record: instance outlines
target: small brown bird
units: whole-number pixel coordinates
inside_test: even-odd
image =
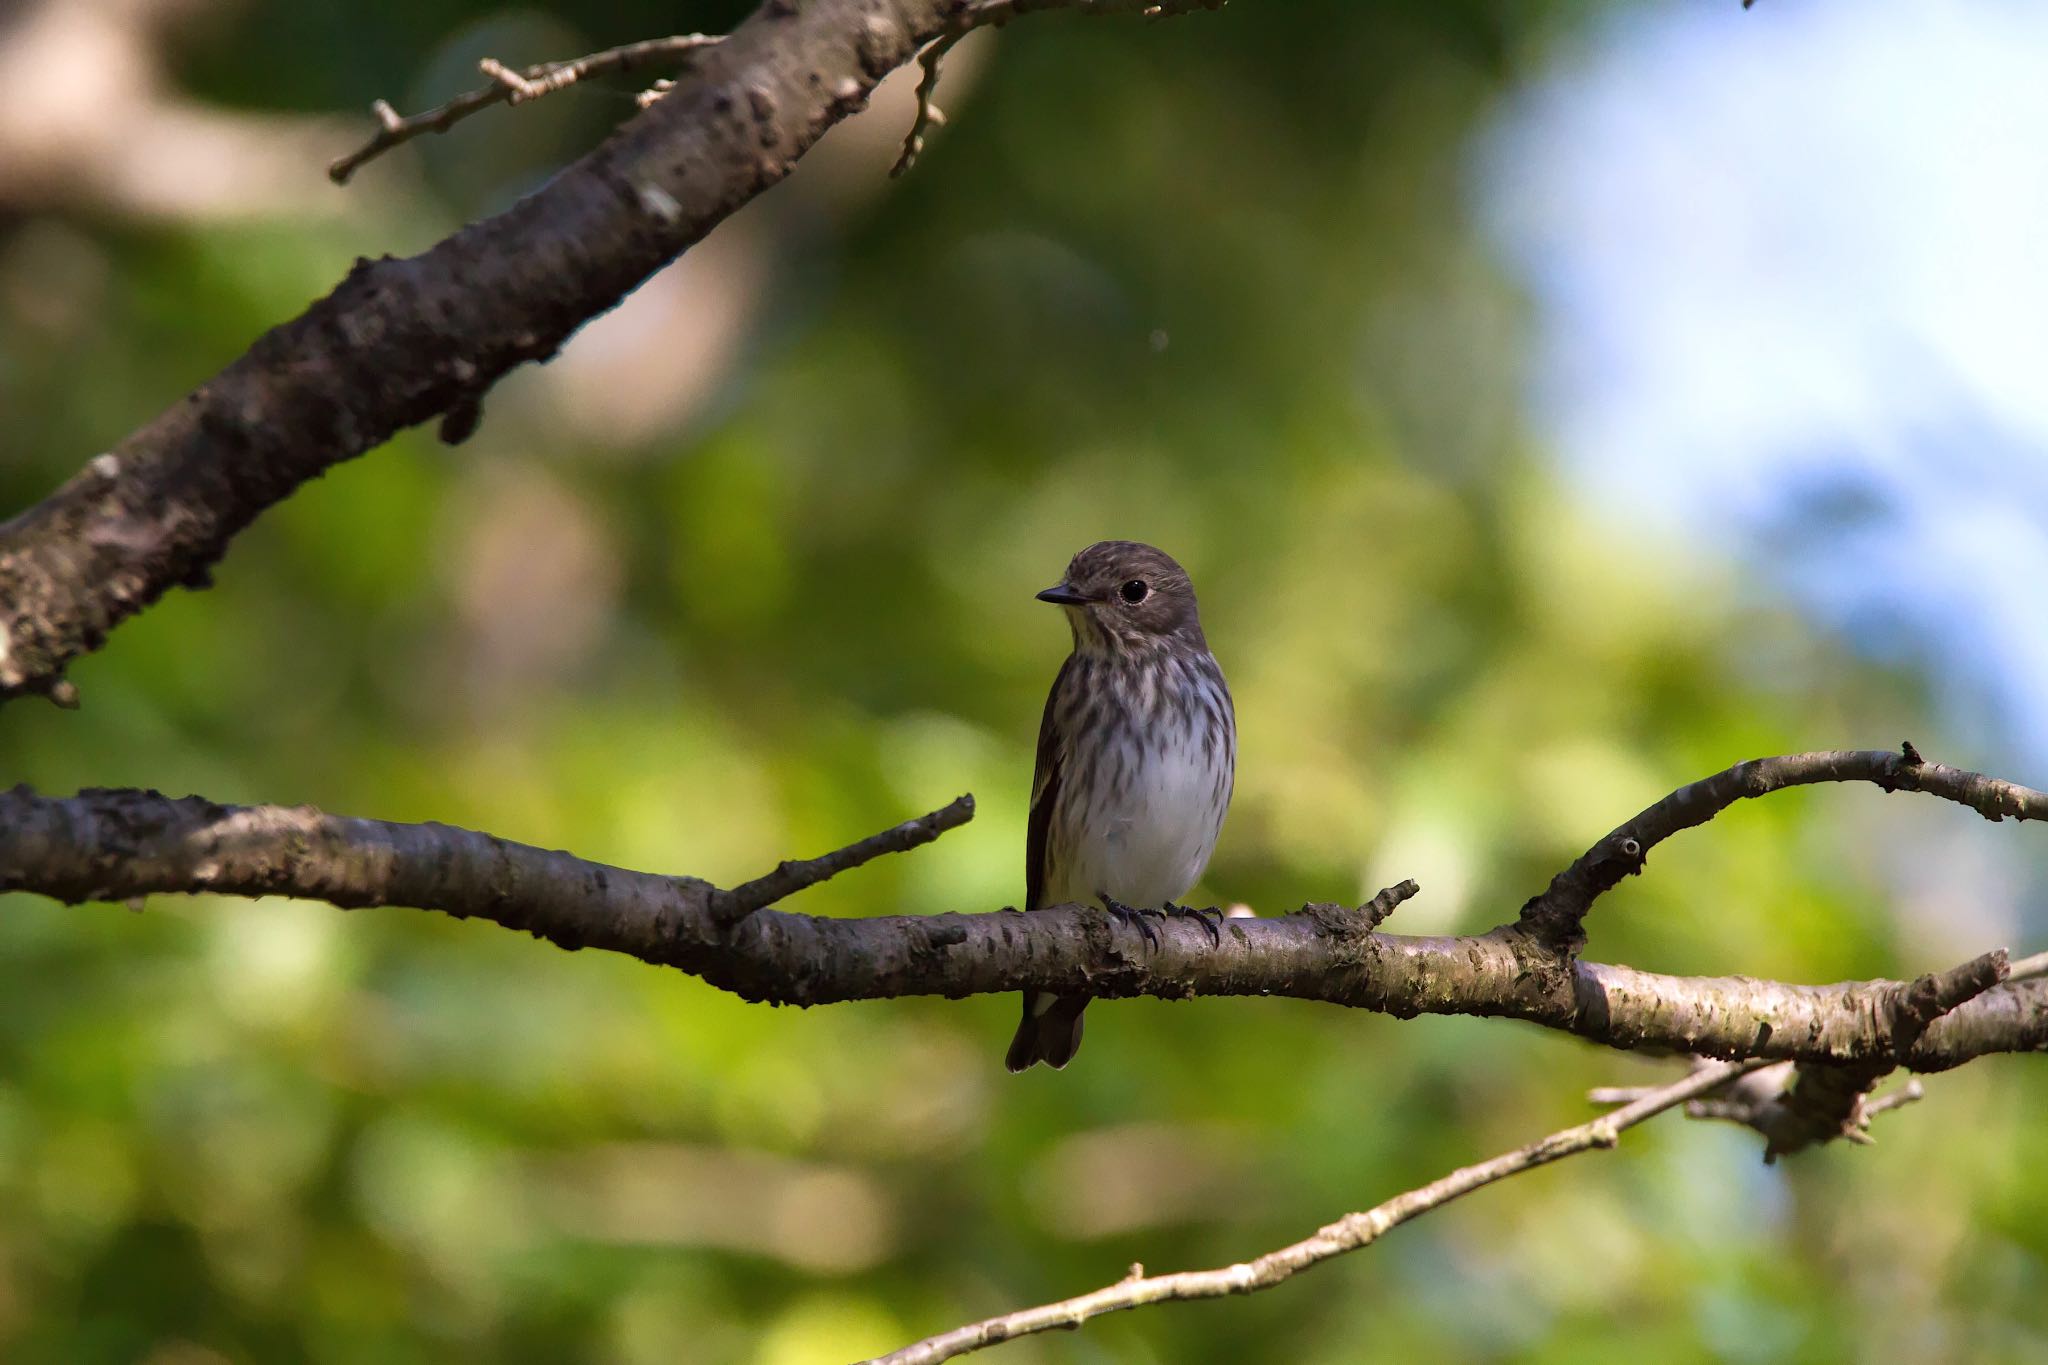
[[[1173,903],[1202,876],[1233,792],[1235,753],[1234,710],[1224,677],[1203,636],[1191,583],[1181,566],[1159,549],[1135,542],[1107,540],[1076,554],[1060,583],[1037,596],[1065,608],[1074,646],[1052,685],[1040,728],[1027,841],[1027,910],[1092,901],[1123,920],[1142,914],[1198,914]],[[1060,1069],[1078,1050],[1088,996],[1026,991],[1021,1022],[1007,1053],[1007,1068],[1018,1073],[1039,1060]]]

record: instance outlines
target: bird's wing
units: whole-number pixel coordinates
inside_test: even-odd
[[[1062,692],[1069,672],[1074,666],[1074,657],[1070,655],[1059,672],[1048,695],[1039,733],[1027,833],[1027,910],[1040,909],[1045,887],[1045,861],[1049,826],[1058,797],[1060,780],[1060,748],[1055,735],[1055,705]]]

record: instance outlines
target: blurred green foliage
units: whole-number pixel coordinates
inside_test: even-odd
[[[974,791],[981,813],[965,831],[808,892],[792,907],[828,914],[990,909],[1016,901],[1034,725],[1065,631],[1030,595],[1094,538],[1153,539],[1189,564],[1240,709],[1241,781],[1207,891],[1273,913],[1415,876],[1425,889],[1393,928],[1486,928],[1610,825],[1679,783],[1756,753],[1914,739],[1954,760],[1921,681],[1847,658],[1720,564],[1586,518],[1523,431],[1520,304],[1471,229],[1466,139],[1588,6],[1318,0],[1151,24],[1042,17],[961,49],[944,128],[906,180],[883,178],[908,113],[899,86],[761,202],[547,369],[503,385],[464,448],[412,433],[310,486],[239,539],[208,593],[176,593],[74,669],[85,710],[0,710],[0,779],[54,792],[116,784],[466,825],[604,860],[733,882]],[[1277,1000],[1106,1004],[1069,1072],[1003,1075],[1009,998],[764,1010],[667,971],[404,911],[160,898],[139,913],[0,899],[0,1357],[17,1362],[838,1361],[1148,1267],[1223,1264],[1585,1114],[1584,1089],[1671,1071],[1498,1021],[1391,1019]],[[1595,1156],[1487,1191],[1305,1280],[1244,1301],[1149,1310],[1000,1349],[1004,1361],[2037,1360],[2048,1350],[2048,1184],[2037,1175],[2048,1083],[2022,1058],[1931,1079],[1927,1102],[1882,1121],[1875,1149],[1830,1148],[1766,1170],[1751,1135],[1668,1119]],[[103,203],[14,207],[0,224],[0,512],[23,507],[338,280],[353,255],[412,250],[515,195],[631,109],[622,87],[496,112],[367,170],[345,195],[305,166],[302,217],[162,221]],[[1933,803],[1846,789],[1776,796],[1676,841],[1595,915],[1591,955],[1664,970],[1829,979],[1939,967],[2012,931],[2027,834]],[[251,115],[429,103],[469,83],[477,54],[529,61],[681,27],[719,29],[740,6],[391,4],[253,0],[198,12],[165,43],[178,89]]]

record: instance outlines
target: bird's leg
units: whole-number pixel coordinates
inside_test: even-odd
[[[1220,927],[1225,917],[1219,907],[1198,908],[1179,905],[1169,901],[1164,908],[1164,914],[1180,917],[1195,917],[1212,939],[1212,946],[1221,947]]]
[[[1125,927],[1135,927],[1150,946],[1156,951],[1160,945],[1156,930],[1144,918],[1148,912],[1131,907],[1098,890],[1097,898],[1110,916]]]

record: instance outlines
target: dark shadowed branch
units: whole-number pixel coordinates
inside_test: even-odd
[[[1870,1113],[1866,1100],[1875,1086],[1900,1066],[1922,1035],[1938,1019],[2008,978],[2010,964],[2003,949],[1992,951],[1948,971],[1924,976],[1887,1002],[1892,1012],[1893,1055],[1879,1054],[1846,1063],[1799,1062],[1783,1094],[1761,1110],[1751,1123],[1767,1136],[1766,1162],[1840,1136],[1862,1141]]]
[[[1377,932],[1377,923],[1414,889],[1393,887],[1362,910],[1316,905],[1280,917],[1227,919],[1219,946],[1195,923],[1169,920],[1146,937],[1091,908],[1068,906],[1032,912],[826,918],[759,907],[887,850],[910,847],[967,818],[964,801],[810,863],[791,864],[730,892],[697,878],[628,871],[454,827],[342,818],[305,808],[235,807],[147,792],[95,790],[56,800],[19,788],[0,796],[0,890],[31,890],[72,903],[182,892],[296,896],[345,906],[406,905],[495,922],[571,948],[598,947],[682,969],[752,1001],[802,1005],[913,995],[963,996],[1031,988],[1115,997],[1288,996],[1396,1014],[1463,1014],[1517,1018],[1616,1047],[1656,1046],[1699,1056],[1800,1061],[1843,1070],[1853,1098],[1893,1067],[1934,1071],[1986,1054],[2048,1048],[2048,981],[2002,982],[2003,956],[1983,958],[1967,981],[1870,981],[1811,986],[1744,978],[1679,977],[1580,960],[1512,924],[1471,937],[1419,937]],[[1938,796],[1997,814],[2048,812],[2048,795],[1935,764],[1914,765],[1912,782],[1889,780],[1893,755],[1867,751],[1757,760],[1683,789],[1630,822],[1647,842],[1711,815],[1701,791],[1745,795],[1757,774],[1803,774],[1806,781],[1867,781]],[[1982,984],[1981,994],[1942,1014],[1949,997]],[[1684,823],[1659,814],[1686,798]]]
[[[876,83],[945,31],[970,0],[771,0],[715,45],[689,44],[687,67],[667,92],[527,198],[408,259],[362,259],[330,295],[268,333],[219,374],[105,451],[41,503],[0,525],[0,702],[32,692],[74,702],[65,667],[174,586],[201,587],[237,532],[310,479],[416,425],[442,417],[444,438],[461,439],[474,425],[482,396],[510,369],[551,358],[575,330],[613,305],[742,205],[781,180],[826,129],[863,107]],[[500,66],[488,98],[464,96],[426,122],[547,87],[577,63],[519,73]],[[1016,11],[1095,7],[1094,0],[1016,0]],[[395,112],[379,114],[385,144],[410,133]]]

